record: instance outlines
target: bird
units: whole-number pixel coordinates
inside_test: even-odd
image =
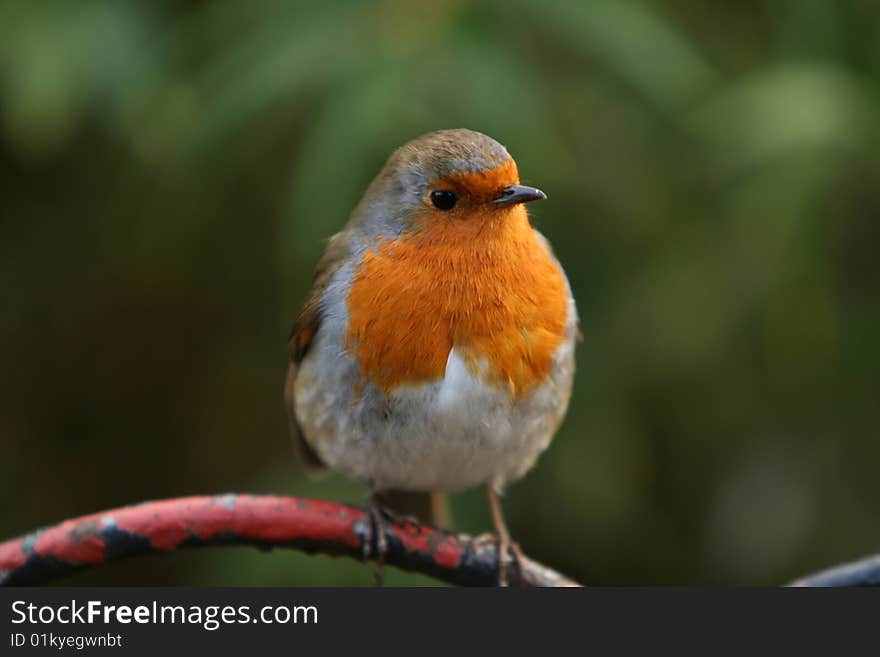
[[[572,389],[579,321],[569,282],[547,239],[532,226],[525,204],[547,198],[542,190],[521,184],[517,164],[503,145],[485,134],[467,129],[444,129],[421,135],[394,151],[359,201],[342,230],[330,238],[289,337],[290,359],[285,388],[285,402],[296,452],[311,470],[332,470],[369,485],[369,515],[378,535],[378,552],[385,554],[383,515],[409,508],[421,521],[443,524],[446,493],[484,486],[495,531],[486,535],[498,546],[498,584],[508,585],[508,566],[523,558],[505,523],[499,499],[506,485],[524,476],[548,445],[566,413]]]

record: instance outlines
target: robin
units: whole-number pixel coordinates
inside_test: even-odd
[[[531,226],[524,204],[547,198],[541,190],[520,184],[517,166],[503,145],[485,135],[464,128],[427,133],[396,150],[368,188],[343,230],[332,237],[317,267],[312,286],[293,327],[289,344],[291,357],[285,394],[296,450],[308,466],[333,469],[370,485],[369,508],[380,556],[385,547],[381,519],[384,506],[410,511],[425,522],[443,523],[443,493],[485,485],[499,551],[499,583],[506,584],[509,555],[521,556],[504,523],[498,496],[505,485],[525,475],[548,444],[565,414],[571,391],[578,320],[568,281],[547,240]]]

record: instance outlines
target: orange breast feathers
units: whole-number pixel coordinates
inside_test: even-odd
[[[524,207],[518,205],[502,211],[495,210],[466,218],[433,217],[420,229],[393,241],[388,240],[367,253],[355,274],[347,302],[349,314],[346,348],[358,358],[362,373],[387,392],[401,385],[434,381],[443,378],[448,355],[453,346],[473,373],[489,383],[509,390],[513,396],[520,397],[547,379],[554,354],[564,338],[568,309],[566,287],[560,266],[549,254],[529,224]]]

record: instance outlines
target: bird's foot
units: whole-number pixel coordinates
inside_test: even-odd
[[[508,587],[510,583],[511,565],[514,571],[513,581],[522,582],[522,567],[524,555],[519,544],[511,540],[508,535],[502,533],[486,532],[473,538],[471,545],[472,550],[476,551],[490,545],[497,553],[498,573],[497,584],[501,587]]]
[[[403,525],[407,525],[417,527],[423,525],[418,518],[412,515],[403,515],[395,512],[386,506],[380,506],[380,510],[385,520],[392,524]]]
[[[384,562],[388,547],[386,532],[386,522],[388,511],[381,506],[375,494],[371,494],[368,499],[367,510],[368,521],[365,528],[365,533],[363,541],[363,560],[375,559],[375,581],[377,586],[382,586],[384,579]]]

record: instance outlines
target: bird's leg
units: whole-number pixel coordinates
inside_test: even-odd
[[[508,586],[507,570],[510,552],[514,553],[514,563],[517,569],[521,569],[522,559],[522,553],[518,545],[512,541],[504,519],[497,488],[494,483],[490,481],[487,486],[487,495],[496,535],[498,550],[498,585],[504,587]]]
[[[384,510],[381,504],[380,498],[372,482],[370,488],[370,493],[368,497],[367,511],[369,518],[367,534],[364,539],[365,551],[365,558],[371,558],[373,547],[375,547],[375,557],[376,563],[375,574],[376,586],[382,586],[384,573],[384,561],[388,547],[385,529],[385,521]]]

